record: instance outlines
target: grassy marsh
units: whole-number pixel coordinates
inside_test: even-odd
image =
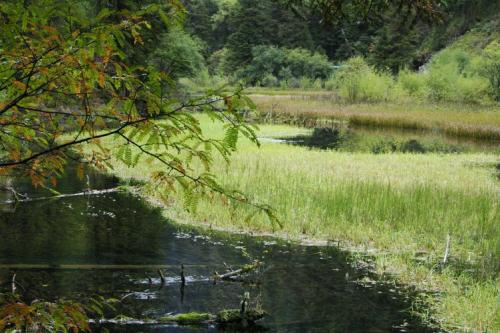
[[[318,123],[334,120],[348,121],[351,125],[358,125],[380,127],[389,127],[407,129],[418,129],[440,131],[451,136],[476,138],[477,139],[500,140],[500,108],[496,106],[490,106],[420,103],[419,102],[342,104],[334,93],[311,93],[300,91],[295,93],[268,95],[259,94],[252,96],[257,105],[261,119],[274,120],[302,126],[314,126]]]
[[[218,160],[213,172],[219,175],[223,184],[230,188],[237,188],[248,194],[256,201],[268,203],[276,208],[283,227],[279,229],[269,223],[264,214],[257,214],[249,219],[252,209],[215,196],[201,200],[195,211],[187,212],[181,208],[182,194],[171,193],[165,215],[177,221],[229,230],[276,234],[294,239],[306,237],[311,239],[338,241],[346,247],[375,255],[378,273],[393,275],[400,282],[414,284],[423,289],[437,291],[440,295],[426,300],[431,306],[430,317],[444,328],[451,330],[468,328],[481,331],[498,329],[496,296],[499,290],[498,267],[500,248],[499,220],[500,185],[496,177],[497,154],[474,153],[470,154],[378,154],[311,150],[306,148],[265,142],[260,149],[245,140],[240,140],[239,149],[235,154],[230,165]],[[147,180],[148,174],[162,166],[151,164],[128,168],[117,162],[114,173],[120,177]],[[262,125],[258,135],[266,137],[282,137],[304,134],[307,130],[281,125]],[[208,136],[217,137],[222,135],[222,127],[201,116],[201,122]],[[452,236],[450,264],[443,268],[440,264],[445,248],[447,234]],[[154,197],[154,191],[147,194]]]

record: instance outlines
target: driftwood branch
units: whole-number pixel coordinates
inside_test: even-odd
[[[104,194],[121,192],[124,190],[120,188],[111,188],[113,189],[97,190],[89,190],[77,193],[67,194],[61,194],[57,195],[40,197],[32,198],[20,198],[18,197],[14,200],[9,200],[1,202],[0,201],[0,205],[8,205],[16,203],[30,202],[47,200],[81,196],[100,195]]]
[[[231,280],[242,275],[253,271],[256,270],[263,265],[263,263],[259,261],[254,261],[253,263],[246,265],[239,269],[235,270],[222,274],[215,272],[214,277],[214,281],[223,280]]]

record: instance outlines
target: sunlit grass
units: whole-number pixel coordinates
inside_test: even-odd
[[[395,273],[399,281],[442,292],[440,298],[431,298],[432,314],[445,328],[466,327],[481,331],[495,327],[496,298],[495,293],[500,245],[499,224],[500,185],[495,174],[498,154],[379,154],[320,151],[280,144],[264,142],[260,149],[246,140],[239,140],[239,150],[234,154],[230,166],[217,159],[213,171],[226,187],[242,190],[257,202],[268,203],[276,209],[282,224],[281,229],[269,223],[265,215],[257,213],[252,219],[247,219],[254,209],[215,197],[201,199],[195,211],[187,212],[182,209],[182,194],[172,193],[165,215],[178,221],[230,230],[271,233],[296,239],[304,237],[320,240],[340,241],[344,246],[364,251],[375,250],[379,273]],[[147,180],[150,173],[161,168],[158,163],[140,164],[135,168],[128,168],[115,161],[114,173],[121,177]],[[287,126],[262,125],[258,136],[274,136],[281,137],[304,134],[306,130]],[[201,116],[200,119],[206,135],[212,137],[222,137],[222,127]],[[448,233],[452,237],[450,262],[444,272],[439,269]],[[153,191],[148,194],[153,197],[157,194]]]

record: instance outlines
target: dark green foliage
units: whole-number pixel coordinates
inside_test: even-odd
[[[379,69],[390,70],[394,73],[402,68],[417,69],[427,62],[433,54],[446,46],[481,21],[487,20],[500,10],[500,3],[496,1],[454,0],[450,1],[430,0],[415,2],[388,1],[326,0],[303,1],[287,0],[282,1],[264,0],[205,1],[199,0],[191,0],[187,2],[192,10],[188,16],[187,29],[204,41],[206,45],[205,56],[210,59],[214,53],[219,60],[220,50],[225,48],[224,66],[216,67],[230,74],[236,70],[249,64],[253,60],[252,51],[255,46],[264,45],[293,49],[300,48],[324,52],[330,60],[336,63],[354,56],[363,56],[372,65]],[[279,78],[277,74],[273,74],[274,78]]]
[[[252,60],[250,64],[239,71],[238,76],[247,82],[253,84],[260,83],[265,86],[273,86],[277,85],[278,80],[287,82],[293,79],[299,79],[303,77],[314,79],[326,79],[332,72],[333,66],[328,60],[326,56],[316,52],[314,53],[305,49],[288,49],[271,46],[255,46],[252,51]]]
[[[256,45],[266,45],[273,44],[273,37],[276,32],[275,26],[277,22],[272,19],[271,12],[272,6],[270,1],[264,0],[240,0],[238,6],[235,8],[233,16],[230,17],[229,22],[235,29],[228,38],[226,45],[228,52],[228,66],[233,70],[245,65],[251,61],[252,57],[252,48]]]
[[[273,45],[290,48],[297,48],[314,49],[316,44],[311,35],[308,21],[298,16],[291,10],[282,5],[279,1],[265,0],[217,0],[188,0],[187,5],[189,13],[186,23],[186,29],[202,40],[205,44],[205,54],[206,58],[220,59],[221,50],[224,49],[224,66],[220,67],[229,73],[248,63],[252,58],[252,48],[258,45]]]
[[[169,32],[162,34],[159,39],[159,44],[149,58],[149,62],[157,67],[158,69],[167,73],[173,78],[182,77],[192,77],[199,73],[205,66],[205,62],[201,53],[202,49],[201,44],[180,28],[171,28]]]

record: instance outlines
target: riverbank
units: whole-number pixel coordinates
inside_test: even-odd
[[[347,121],[351,125],[420,130],[428,130],[436,132],[442,132],[448,136],[500,141],[500,109],[498,105],[485,106],[461,104],[435,104],[411,101],[395,103],[349,104],[340,103],[336,94],[332,92],[280,91],[267,93],[266,91],[250,90],[252,98],[256,104],[260,120],[283,122],[295,125],[312,127],[333,121]]]
[[[436,296],[422,300],[431,307],[426,320],[436,322],[449,331],[468,328],[478,331],[494,330],[499,326],[496,322],[498,283],[497,270],[499,237],[496,225],[499,218],[498,204],[500,197],[500,187],[495,175],[498,155],[485,153],[463,154],[378,154],[311,150],[267,141],[260,149],[242,139],[229,167],[222,161],[218,161],[213,171],[227,188],[237,188],[250,195],[253,200],[271,204],[277,211],[282,227],[272,225],[262,213],[217,196],[202,199],[195,210],[188,212],[182,209],[183,197],[180,192],[161,199],[154,188],[141,194],[162,203],[165,216],[174,220],[215,229],[281,236],[285,238],[319,244],[332,243],[374,255],[378,274],[402,283],[415,285],[424,290],[437,292]],[[148,180],[149,174],[162,167],[155,164],[140,164],[132,169],[114,161],[115,174],[123,179]],[[263,137],[283,137],[304,134],[308,130],[291,127],[263,125],[259,133]],[[222,128],[201,116],[201,122],[208,136],[222,136]],[[450,256],[446,265],[442,265],[448,235],[451,236]]]

